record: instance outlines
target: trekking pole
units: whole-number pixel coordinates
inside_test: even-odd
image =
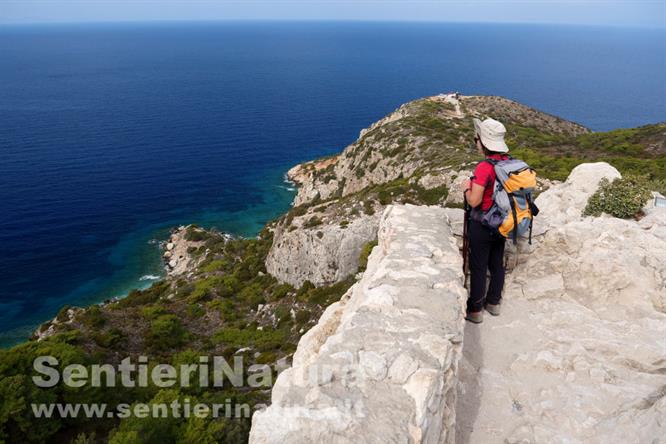
[[[465,198],[464,199],[464,208],[463,231],[463,245],[462,250],[463,262],[464,284],[464,288],[468,289],[469,262],[469,249],[468,228],[470,213],[470,207]]]

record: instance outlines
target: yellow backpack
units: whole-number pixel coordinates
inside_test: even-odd
[[[531,240],[533,220],[539,211],[533,201],[533,194],[536,188],[536,173],[524,162],[517,159],[510,158],[506,160],[485,159],[493,165],[496,176],[493,192],[493,205],[482,217],[481,223],[497,231],[503,236],[507,238],[511,237],[516,244],[518,237],[529,231],[529,244]]]

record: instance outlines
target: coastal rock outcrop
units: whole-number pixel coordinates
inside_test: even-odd
[[[365,215],[353,219],[347,224],[322,224],[307,228],[307,221],[303,221],[299,228],[290,230],[280,226],[274,232],[274,243],[266,259],[266,269],[272,275],[297,287],[308,281],[317,285],[337,282],[357,272],[359,265],[359,253],[364,245],[376,237],[379,218],[379,212],[371,216]]]
[[[357,443],[415,442],[434,443],[452,443],[454,439],[456,373],[461,350],[465,293],[462,283],[461,257],[447,221],[446,209],[407,205],[397,205],[386,208],[379,224],[378,243],[369,258],[368,267],[360,281],[354,285],[340,301],[328,307],[317,324],[301,338],[291,367],[280,374],[273,389],[271,406],[254,414],[250,443]]]
[[[169,239],[164,245],[163,259],[165,264],[165,268],[169,276],[177,276],[185,274],[192,271],[196,266],[203,256],[195,257],[191,252],[202,246],[204,243],[197,240],[197,234],[202,234],[204,230],[193,225],[180,226],[171,233]]]

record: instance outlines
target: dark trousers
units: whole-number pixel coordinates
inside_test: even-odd
[[[470,248],[469,255],[469,265],[471,277],[470,282],[470,293],[467,303],[467,312],[477,312],[483,309],[484,303],[493,304],[499,304],[504,283],[505,273],[503,261],[505,242],[505,238],[498,233],[493,233],[489,228],[485,227],[478,221],[470,220],[468,228],[469,244]],[[490,273],[490,284],[486,293],[486,283],[488,269]]]

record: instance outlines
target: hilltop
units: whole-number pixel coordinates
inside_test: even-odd
[[[459,184],[470,176],[472,168],[481,159],[473,146],[473,117],[484,118],[490,116],[503,122],[507,128],[508,142],[514,156],[525,160],[538,171],[541,188],[546,189],[551,182],[564,180],[576,165],[586,162],[603,160],[617,167],[621,172],[648,175],[653,179],[666,180],[666,123],[596,134],[581,125],[535,110],[503,97],[440,95],[409,102],[363,131],[357,141],[347,147],[338,155],[302,164],[290,169],[287,176],[299,185],[293,208],[276,223],[268,226],[274,231],[274,241],[266,263],[268,271],[279,279],[297,286],[307,281],[320,285],[336,282],[352,274],[358,265],[357,258],[364,244],[375,239],[379,215],[391,202],[458,207],[462,205]],[[664,184],[655,186],[664,191]]]

